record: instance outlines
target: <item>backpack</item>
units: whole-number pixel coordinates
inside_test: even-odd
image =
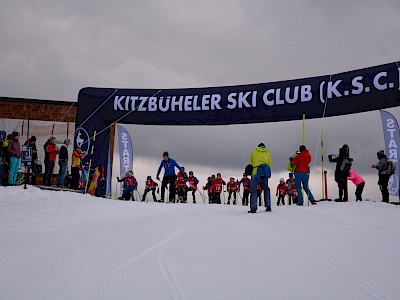
[[[252,175],[253,170],[253,166],[250,164],[248,164],[245,168],[245,172],[243,172],[247,175]]]
[[[342,162],[339,169],[341,170],[339,171],[346,173],[346,175],[347,173],[348,175],[352,165],[352,161],[347,157],[346,157],[344,158],[343,158]]]
[[[386,159],[385,158],[387,166],[385,171],[384,171],[381,173],[389,176],[390,176],[394,174],[396,169],[396,166],[394,162],[390,160]]]

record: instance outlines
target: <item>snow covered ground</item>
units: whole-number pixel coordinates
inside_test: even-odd
[[[0,187],[0,299],[269,299],[399,299],[400,291],[400,207],[377,202],[341,203],[323,202],[315,206],[297,206],[273,207],[271,214],[259,209],[258,214],[248,214],[246,207],[239,206],[147,203],[125,202],[66,192],[43,191],[33,187]]]

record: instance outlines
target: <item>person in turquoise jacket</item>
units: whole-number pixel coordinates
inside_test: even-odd
[[[260,143],[257,148],[253,150],[250,156],[250,163],[253,167],[250,189],[251,189],[250,204],[250,208],[249,213],[256,213],[258,207],[257,204],[257,187],[259,183],[260,183],[264,191],[264,198],[266,209],[266,211],[271,211],[270,190],[268,184],[268,180],[271,176],[271,171],[270,167],[272,164],[272,159],[270,154],[264,143]]]

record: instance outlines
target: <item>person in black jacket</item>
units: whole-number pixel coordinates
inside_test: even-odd
[[[32,148],[32,158],[31,165],[28,169],[28,173],[31,173],[32,171],[32,185],[36,185],[36,173],[33,173],[32,170],[33,166],[35,162],[38,158],[38,153],[36,145],[36,136],[31,136],[31,138],[27,140],[24,144]]]
[[[67,174],[68,166],[68,157],[69,159],[68,150],[68,146],[70,145],[70,141],[69,139],[65,139],[63,145],[60,147],[58,165],[59,163],[59,171],[57,179],[57,185],[60,187],[65,187],[65,178]]]
[[[377,152],[377,157],[379,160],[378,164],[374,164],[370,167],[377,169],[379,173],[378,174],[379,178],[378,180],[378,184],[380,188],[382,196],[382,202],[390,203],[389,202],[389,196],[388,185],[390,177],[391,176],[387,174],[388,166],[388,162],[387,157],[384,152],[384,150],[379,150],[381,151]]]
[[[335,180],[338,185],[339,194],[339,198],[335,199],[336,202],[347,202],[348,200],[347,180],[353,159],[349,157],[349,147],[345,144],[339,150],[339,156],[333,155],[328,155],[329,162],[336,163],[335,176]]]

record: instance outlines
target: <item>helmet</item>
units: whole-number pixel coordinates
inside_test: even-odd
[[[233,181],[234,179],[234,177],[230,177],[230,180]]]
[[[293,173],[289,173],[289,177],[293,177],[294,174]]]
[[[151,176],[147,176],[147,180],[152,180]]]
[[[193,171],[189,171],[189,175],[193,175]]]
[[[215,175],[211,175],[211,178],[214,179],[215,179],[216,176]]]
[[[128,171],[126,174],[126,176],[133,176],[133,172],[132,171]]]
[[[242,176],[247,177],[247,174],[245,173],[242,174],[244,175]]]
[[[285,182],[284,178],[280,178],[280,182]]]
[[[216,173],[218,174],[216,175],[221,177],[221,173]]]

